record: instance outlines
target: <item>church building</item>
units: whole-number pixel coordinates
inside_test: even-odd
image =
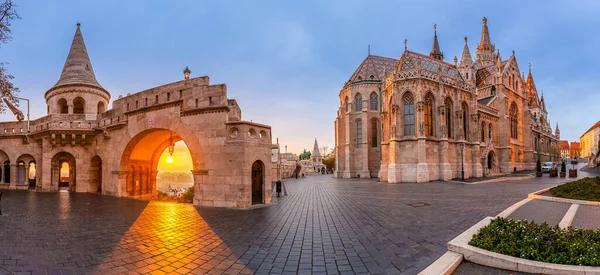
[[[408,50],[405,40],[404,51],[399,59],[379,56],[369,54],[347,81],[339,94],[340,105],[335,122],[335,148],[336,160],[334,178],[378,178],[385,183],[422,182],[487,176],[512,173],[516,171],[534,169],[537,161],[559,161],[560,156],[558,123],[554,133],[551,128],[543,96],[539,97],[530,68],[527,77],[521,73],[514,51],[504,60],[491,40],[488,29],[487,19],[483,17],[481,37],[473,59],[465,36],[463,53],[459,61],[455,55],[452,63],[446,62],[439,43],[435,26],[431,52],[427,55]]]

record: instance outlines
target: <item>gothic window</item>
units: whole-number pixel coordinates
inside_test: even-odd
[[[373,111],[377,111],[378,109],[378,100],[377,95],[374,91],[370,96],[370,110]]]
[[[481,127],[481,142],[485,142],[485,122],[482,122]]]
[[[445,102],[446,122],[446,127],[448,139],[453,137],[452,130],[452,112],[453,114],[452,101],[449,99],[451,98],[446,98]]]
[[[363,120],[359,119],[356,121],[357,141],[357,148],[361,148],[362,146],[362,121]]]
[[[463,134],[462,138],[465,140],[468,140],[468,106],[466,102],[463,102],[462,105],[462,116],[463,130]]]
[[[357,94],[355,98],[355,103],[356,107],[355,110],[357,112],[361,112],[362,110],[362,96],[359,94]]]
[[[85,106],[85,101],[84,99],[80,97],[76,97],[73,101],[73,113],[76,114],[84,114]]]
[[[414,101],[412,96],[409,92],[404,96],[403,100],[404,104],[404,134],[405,136],[414,135]]]
[[[492,138],[492,124],[490,123],[488,127],[488,136],[491,141]]]
[[[466,80],[470,79],[469,78],[469,74],[470,73],[466,72]]]
[[[429,94],[428,94],[425,99],[424,106],[424,117],[425,123],[424,121],[425,131],[425,136],[432,136],[434,135],[433,126],[433,97]]]
[[[510,109],[510,124],[511,134],[511,138],[518,138],[518,112],[516,104],[513,102]]]
[[[379,142],[378,135],[378,123],[377,119],[373,118],[371,121],[371,146],[374,147],[378,147]]]

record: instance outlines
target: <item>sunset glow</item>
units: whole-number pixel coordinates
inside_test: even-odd
[[[169,155],[168,148],[165,149],[161,156],[159,161],[157,170],[161,172],[184,172],[191,171],[193,168],[192,159],[189,151],[186,145],[183,141],[179,141],[175,143],[174,150],[172,157]]]

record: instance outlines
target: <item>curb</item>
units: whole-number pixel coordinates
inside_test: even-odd
[[[489,251],[469,245],[468,243],[472,238],[473,235],[477,233],[479,229],[489,224],[493,217],[487,217],[452,240],[448,244],[448,250],[461,254],[465,260],[478,264],[497,268],[527,273],[557,275],[565,274],[584,275],[589,275],[593,274],[600,275],[600,267],[565,265],[541,262],[513,257]]]
[[[456,181],[464,184],[468,184],[470,185],[487,183],[498,182],[513,180],[522,180],[531,179],[535,177],[534,175],[525,175],[525,176],[505,177],[503,177],[492,179],[476,182],[470,182]]]
[[[463,255],[452,251],[448,251],[430,265],[419,273],[417,274],[422,275],[438,275],[442,274],[445,275],[449,275],[453,273],[455,269],[459,266],[463,259]]]
[[[558,202],[574,204],[587,205],[593,205],[600,206],[600,202],[598,201],[590,201],[571,199],[562,198],[539,195],[557,186],[561,185],[561,184],[553,186],[528,194],[528,198],[532,200],[542,200]]]

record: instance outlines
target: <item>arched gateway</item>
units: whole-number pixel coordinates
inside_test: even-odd
[[[208,206],[231,207],[249,207],[254,203],[271,203],[271,184],[266,184],[272,173],[271,152],[272,148],[270,126],[241,120],[241,111],[236,101],[227,97],[227,90],[225,84],[211,85],[208,77],[189,78],[190,71],[186,69],[182,80],[118,98],[112,102],[112,109],[104,110],[105,106],[109,106],[111,95],[96,79],[78,23],[76,32],[61,75],[57,83],[45,93],[48,115],[30,122],[28,130],[24,122],[0,122],[0,152],[6,152],[4,158],[0,153],[0,159],[3,163],[0,188],[19,188],[17,181],[24,182],[23,168],[27,161],[15,162],[24,153],[30,154],[35,161],[35,189],[42,191],[55,191],[61,188],[77,192],[94,192],[122,197],[153,198],[156,194],[156,180],[157,166],[161,153],[174,142],[182,140],[187,146],[192,159],[194,188],[194,204]],[[253,164],[257,161],[261,163],[262,183],[262,199],[253,199]]]

